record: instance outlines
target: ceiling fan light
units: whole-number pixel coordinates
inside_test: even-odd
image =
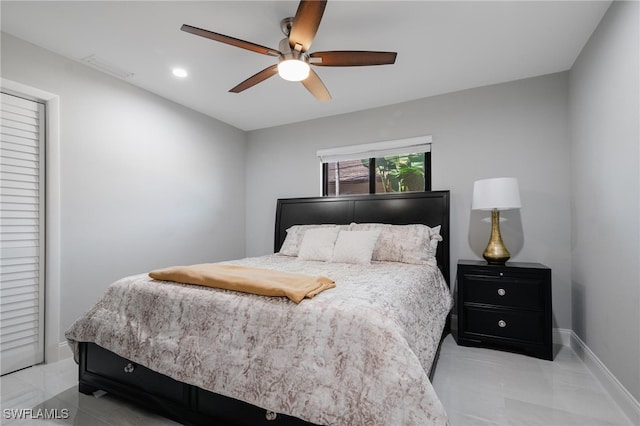
[[[290,59],[279,62],[278,67],[278,72],[281,77],[286,80],[291,81],[301,81],[307,78],[309,74],[310,70],[309,64],[304,61],[296,59]]]
[[[185,69],[181,68],[173,68],[172,70],[172,74],[176,77],[180,78],[184,78],[188,76],[188,72]]]

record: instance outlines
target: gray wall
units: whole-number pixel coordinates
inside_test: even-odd
[[[244,256],[244,158],[246,135],[242,131],[82,65],[3,33],[2,38],[2,77],[59,95],[61,115],[60,128],[61,172],[61,332],[94,303],[111,282],[126,275],[145,272],[155,267],[236,258]]]
[[[453,265],[460,258],[480,258],[489,237],[490,223],[485,221],[489,213],[470,211],[473,182],[478,179],[515,175],[519,180],[523,209],[505,212],[506,221],[502,226],[503,235],[514,260],[542,262],[553,269],[553,292],[555,327],[571,328],[570,267],[569,143],[568,132],[568,72],[479,88],[353,113],[249,132],[248,137],[246,172],[247,255],[259,255],[272,252],[276,198],[320,195],[320,167],[316,153],[317,149],[423,135],[433,135],[433,189],[449,189],[452,197],[451,214],[452,231],[451,252]]]
[[[639,2],[614,2],[575,63],[570,75],[570,126],[572,137],[572,171],[571,180],[573,329],[636,399],[640,401],[640,225],[639,197],[640,189],[639,70],[640,8]]]

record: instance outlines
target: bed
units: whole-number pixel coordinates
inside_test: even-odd
[[[88,395],[100,389],[139,404],[185,424],[260,425],[447,424],[447,416],[430,383],[446,321],[452,303],[449,291],[449,191],[435,191],[420,193],[281,199],[277,202],[274,254],[221,263],[327,276],[336,281],[335,287],[297,304],[283,297],[269,297],[177,283],[153,281],[146,273],[127,277],[114,283],[90,311],[75,322],[65,333],[79,365],[79,391]],[[320,261],[283,254],[288,229],[305,225],[340,225],[342,230],[357,230],[355,223],[367,230],[373,229],[367,224],[420,225],[439,229],[440,238],[431,261],[417,264],[374,260],[370,265]]]

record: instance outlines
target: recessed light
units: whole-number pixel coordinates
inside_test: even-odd
[[[173,75],[179,78],[184,78],[188,76],[188,74],[186,70],[181,68],[174,68],[172,71]]]

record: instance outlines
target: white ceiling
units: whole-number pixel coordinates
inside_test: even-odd
[[[126,81],[242,129],[251,130],[376,107],[469,88],[568,70],[609,6],[610,1],[470,1],[329,1],[311,51],[332,50],[374,50],[399,52],[395,65],[364,67],[315,67],[333,97],[330,102],[320,103],[299,83],[287,82],[275,76],[239,94],[229,93],[229,89],[278,59],[212,41],[180,31],[180,26],[185,23],[276,49],[283,36],[279,27],[280,20],[295,13],[298,2],[290,1],[75,1],[65,2],[5,1],[0,2],[3,31],[75,60],[92,55],[134,75]],[[186,67],[190,76],[180,81],[170,74],[174,66]]]

